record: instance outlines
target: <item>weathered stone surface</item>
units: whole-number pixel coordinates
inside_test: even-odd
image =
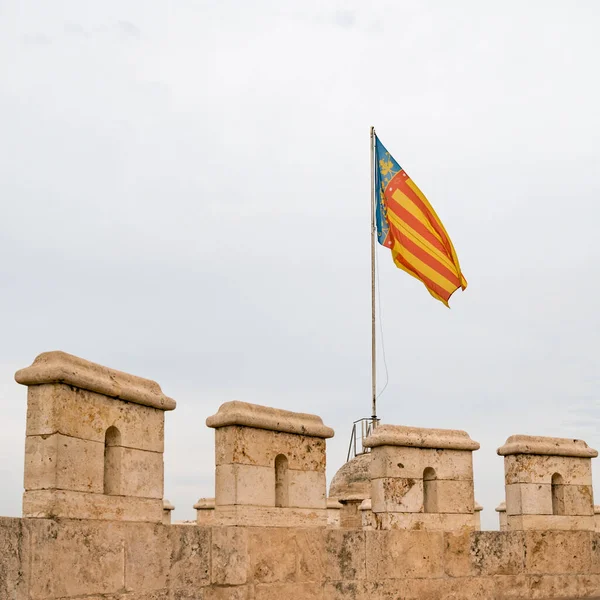
[[[257,506],[247,506],[235,505],[233,506],[218,506],[215,511],[215,524],[229,526],[266,527],[327,527],[327,509],[278,508]]]
[[[460,481],[440,480],[428,481],[431,491],[437,499],[437,512],[444,513],[474,513],[474,494],[473,481],[466,480]]]
[[[295,412],[232,400],[221,405],[217,413],[206,420],[206,426],[214,428],[220,428],[230,426],[240,426],[321,438],[331,438],[334,434],[332,429],[324,425],[321,418],[316,415]]]
[[[282,600],[282,598],[296,598],[304,600],[324,600],[323,591],[323,586],[319,583],[298,583],[290,584],[274,583],[272,584],[259,584],[255,586],[254,595],[254,600]]]
[[[466,529],[470,531],[474,530],[473,514],[410,513],[374,513],[377,526],[377,529],[387,530],[392,529],[420,530],[429,531],[455,531]]]
[[[59,489],[99,493],[103,493],[104,459],[104,444],[57,434],[45,436],[27,436],[25,448],[25,460],[24,485],[26,490],[53,489]]]
[[[326,497],[326,492],[327,486],[325,473],[312,471],[299,471],[290,469],[288,472],[289,482],[289,507],[323,509],[327,508]]]
[[[260,583],[292,582],[297,580],[297,547],[295,537],[295,530],[287,528],[272,528],[266,527],[254,532],[249,530],[248,537],[248,552],[250,559],[250,580]]]
[[[366,570],[372,580],[411,577],[443,577],[443,562],[444,544],[442,532],[424,531],[393,531],[366,531]]]
[[[552,474],[559,473],[563,478],[563,483],[571,485],[592,485],[591,462],[589,458],[522,454],[505,456],[504,463],[506,484],[523,483],[551,484]]]
[[[531,574],[546,574],[589,573],[591,568],[591,534],[587,532],[535,531],[528,531],[524,533],[525,547],[525,570]]]
[[[0,598],[14,600],[24,600],[28,598],[27,589],[29,585],[29,536],[23,525],[23,521],[19,519],[0,517]]]
[[[600,574],[600,533],[596,532],[590,533],[591,547],[591,572],[596,574]]]
[[[371,478],[370,469],[372,453],[369,453],[356,456],[342,465],[335,474],[331,481],[329,492],[329,496],[338,500],[355,499],[359,498],[363,499],[371,496]]]
[[[335,580],[362,580],[366,578],[366,545],[365,532],[360,531],[336,530],[327,532],[325,538],[326,566],[325,579],[330,581]]]
[[[436,449],[394,446],[380,446],[373,449],[371,453],[370,473],[373,479],[388,477],[393,477],[422,479],[424,470],[429,467],[434,469],[438,480],[448,479],[453,480],[473,480],[473,464],[471,451],[444,449]]]
[[[374,513],[397,512],[416,513],[423,512],[423,479],[399,478],[372,479],[372,509]]]
[[[118,401],[100,394],[59,384],[31,386],[28,390],[28,401],[26,435],[48,435],[56,433],[97,442],[104,444],[106,431],[111,426],[117,427],[121,435],[121,444],[126,447],[157,452],[164,452],[164,411],[146,406]]]
[[[59,351],[51,351],[38,355],[31,366],[20,370],[15,375],[15,380],[20,384],[29,386],[58,383],[73,387],[98,393],[110,397],[163,410],[173,410],[176,405],[174,400],[165,396],[160,387],[156,382],[99,365],[78,357]]]
[[[529,585],[527,598],[535,600],[548,600],[549,598],[572,599],[593,598],[597,600],[600,589],[600,578],[596,575],[582,574],[573,575],[549,575],[529,576],[528,581]]]
[[[211,529],[206,527],[187,526],[174,524],[168,527],[168,555],[170,559],[169,584],[171,588],[193,592],[210,584]],[[238,548],[234,544],[234,549]]]
[[[275,507],[275,472],[273,468],[250,465],[236,464],[224,464],[216,467],[216,475],[215,500],[216,506],[247,505],[271,507]]]
[[[248,530],[240,527],[213,527],[212,532],[211,557],[211,583],[219,585],[241,585],[247,582],[250,569],[250,559],[248,545]]]
[[[196,511],[196,520],[198,525],[203,526],[209,526],[215,524],[215,498],[200,498],[193,507]]]
[[[579,530],[584,531],[593,531],[595,526],[594,519],[592,516],[575,516],[553,515],[507,515],[507,531],[520,530],[559,531],[575,531]]]
[[[151,452],[127,448],[119,448],[122,452],[121,459],[121,470],[122,474],[121,493],[126,496],[162,499],[163,495],[164,470],[163,463],[163,453]]]
[[[327,498],[326,502],[327,504],[327,523],[328,527],[336,528],[340,527],[341,520],[341,516],[340,512],[342,508],[342,504],[335,498]]]
[[[369,448],[373,448],[381,446],[397,446],[423,448],[465,450],[473,451],[479,449],[479,443],[473,441],[465,431],[457,430],[423,428],[384,424],[374,429],[371,435],[364,440],[363,445]]]
[[[444,533],[444,540],[445,544],[444,565],[446,574],[452,577],[459,577],[507,575],[516,575],[524,572],[524,534],[520,532],[503,533],[499,532],[475,532],[464,531],[457,533]]]
[[[553,511],[552,506],[552,496],[550,484],[520,484],[514,484],[506,485],[506,515],[520,515],[524,514],[533,515],[552,515]]]
[[[563,492],[565,513],[568,515],[577,515],[594,516],[593,489],[591,485],[562,485]]]
[[[170,556],[166,549],[168,545],[168,528],[161,524],[129,523],[123,526],[125,549],[125,589],[129,591],[138,591],[159,590],[167,587],[170,567]]]
[[[545,455],[556,456],[593,458],[598,456],[598,452],[590,447],[582,440],[567,438],[559,438],[539,436],[519,435],[512,435],[506,441],[504,445],[497,450],[498,454],[502,456],[506,456],[518,454],[529,455]]]
[[[23,516],[27,517],[48,519],[53,518],[65,518],[119,521],[134,521],[162,523],[162,499],[155,499],[127,497],[59,490],[34,490],[23,493]]]
[[[205,590],[197,590],[190,598],[190,600],[215,600],[255,600],[254,591],[254,586],[248,586],[244,585],[235,587],[225,586],[221,587],[215,586]]]
[[[125,579],[125,555],[123,526],[119,524],[98,523],[74,520],[57,522],[48,520],[29,519],[24,522],[31,535],[31,568],[30,595],[32,600],[69,597],[70,596],[117,593],[124,589]]]
[[[363,500],[361,499],[353,499],[351,500],[346,500],[342,502],[342,509],[340,512],[340,527],[346,529],[360,529],[362,526],[362,514],[360,510]]]
[[[324,581],[327,568],[326,545],[326,530],[322,528],[304,528],[295,530],[295,541],[297,550],[298,562],[298,566],[297,577],[298,581],[316,582],[320,583]]]
[[[220,428],[215,431],[215,455],[216,465],[233,464],[251,465],[274,468],[275,459],[277,455],[282,454],[287,457],[289,469],[298,470],[325,472],[326,464],[326,441],[321,438],[240,426],[229,426]]]

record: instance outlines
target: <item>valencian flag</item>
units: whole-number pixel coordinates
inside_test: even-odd
[[[396,266],[423,282],[432,296],[447,305],[450,297],[459,287],[463,290],[467,287],[467,283],[461,271],[457,255],[448,235],[440,220],[426,198],[416,185],[375,136],[375,213],[379,243],[391,249],[393,259]]]

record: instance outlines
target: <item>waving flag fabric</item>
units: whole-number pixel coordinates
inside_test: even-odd
[[[424,195],[375,136],[375,189],[377,230],[379,243],[391,249],[393,259],[396,266],[423,282],[432,296],[448,306],[449,297],[459,288],[466,289],[467,283],[461,271],[457,255],[448,235],[440,220]]]

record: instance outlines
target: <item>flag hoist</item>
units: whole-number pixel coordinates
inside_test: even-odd
[[[451,295],[458,289],[466,289],[467,283],[462,273],[457,255],[448,234],[436,213],[421,191],[386,149],[376,135],[375,130],[372,126],[370,133],[371,157],[371,239],[372,369],[372,428],[377,425],[376,352],[376,242],[390,249],[395,265],[422,282],[432,296],[447,306]]]

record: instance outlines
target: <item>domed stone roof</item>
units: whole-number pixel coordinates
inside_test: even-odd
[[[371,497],[371,488],[369,470],[371,455],[367,453],[357,456],[344,464],[336,473],[331,482],[329,492],[329,497],[337,498],[339,500],[361,500]]]

